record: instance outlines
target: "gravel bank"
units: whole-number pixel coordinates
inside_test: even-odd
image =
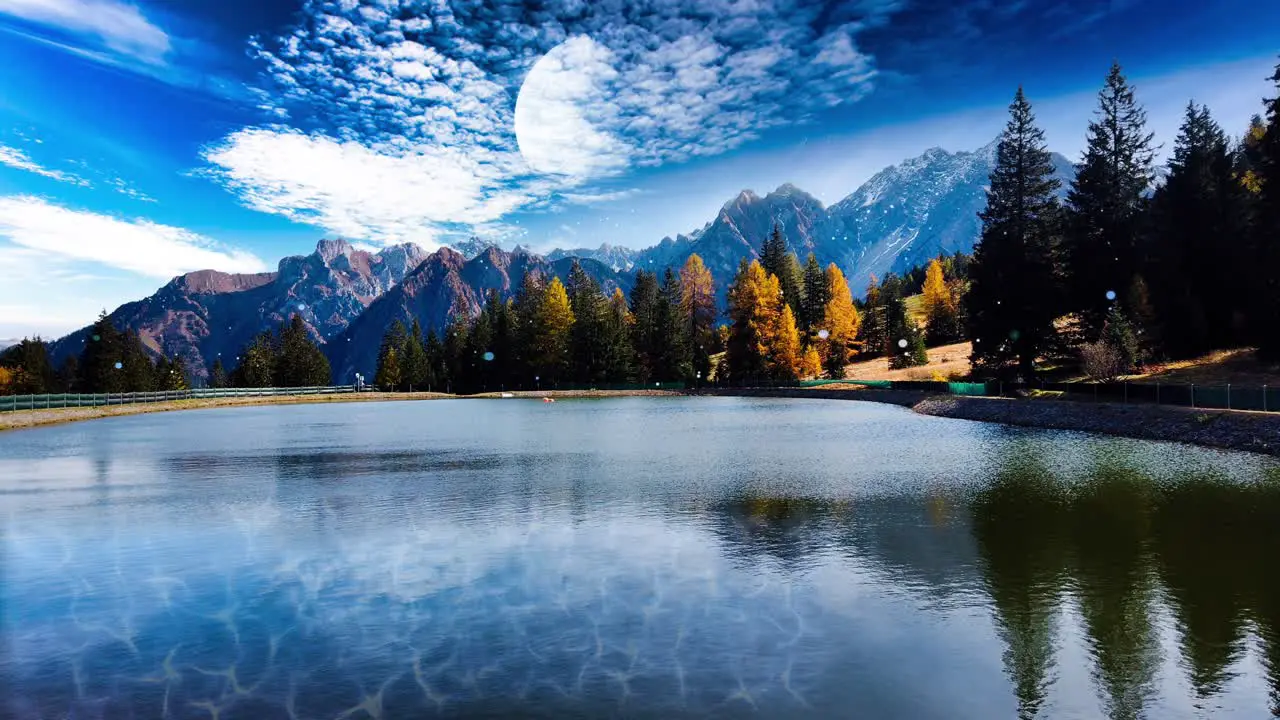
[[[449,395],[434,393],[351,393],[331,395],[304,395],[233,398],[212,398],[184,400],[170,402],[40,410],[24,410],[0,413],[0,431],[27,428],[109,417],[149,413],[231,406],[296,404],[413,400],[424,400],[453,397]]]
[[[854,390],[761,389],[734,391],[709,391],[702,394],[770,397],[818,398],[868,401],[900,405],[926,415],[1040,428],[1081,431],[1150,440],[1180,442],[1217,448],[1254,452],[1280,456],[1280,414],[1201,409],[1143,404],[1092,403],[1036,399],[1032,400],[952,396],[917,392],[866,389]]]

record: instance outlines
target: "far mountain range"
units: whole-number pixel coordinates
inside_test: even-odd
[[[275,272],[234,275],[206,269],[177,277],[149,297],[123,305],[110,314],[118,327],[136,329],[150,352],[183,357],[194,376],[200,379],[218,356],[229,369],[236,365],[236,353],[259,331],[276,326],[297,312],[331,359],[336,383],[350,383],[356,371],[372,377],[380,338],[392,321],[418,319],[426,329],[441,329],[454,313],[476,314],[490,289],[512,297],[524,272],[531,269],[565,278],[575,257],[605,289],[629,291],[638,268],[659,272],[680,266],[696,252],[713,273],[721,301],[741,259],[756,257],[775,223],[781,227],[791,248],[803,259],[812,251],[824,265],[833,261],[845,272],[854,291],[860,295],[871,277],[906,271],[941,253],[971,252],[981,230],[979,217],[997,146],[994,142],[975,151],[952,153],[936,148],[876,174],[852,194],[829,207],[789,183],[761,197],[748,189],[729,200],[705,226],[638,251],[606,244],[594,248],[557,249],[541,256],[518,246],[509,251],[475,238],[430,253],[410,243],[371,252],[356,249],[344,240],[322,240],[311,255],[283,258]],[[81,351],[88,335],[86,327],[52,343],[54,362]],[[1069,159],[1052,155],[1064,190],[1075,172]]]

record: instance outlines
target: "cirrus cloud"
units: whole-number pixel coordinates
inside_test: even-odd
[[[855,3],[839,9],[812,0],[652,0],[648,2],[553,0],[534,9],[514,0],[480,3],[443,0],[308,0],[297,26],[281,37],[254,40],[254,51],[265,67],[262,107],[279,124],[238,130],[205,150],[209,175],[237,194],[247,206],[373,242],[428,238],[571,197],[590,195],[594,183],[629,171],[721,154],[759,137],[765,130],[806,121],[831,107],[858,100],[869,91],[876,73],[873,60],[857,48],[856,35],[898,8],[895,3]],[[541,71],[529,69],[550,53]]]

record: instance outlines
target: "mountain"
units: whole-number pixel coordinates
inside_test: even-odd
[[[461,252],[445,247],[430,255],[398,285],[377,299],[340,335],[331,339],[326,348],[337,383],[350,382],[357,371],[370,378],[374,376],[381,340],[388,327],[398,320],[409,326],[416,317],[425,332],[442,332],[451,318],[457,316],[476,317],[490,290],[497,290],[503,299],[514,298],[525,272],[534,271],[566,281],[574,258],[563,257],[554,261],[518,248],[512,252],[489,246],[481,255],[468,259]],[[579,258],[582,268],[610,295],[617,287],[629,294],[632,284],[632,276],[618,273],[598,260]]]
[[[598,261],[617,272],[629,271],[635,266],[637,251],[624,247],[604,243],[595,249],[585,248],[570,249],[566,250],[556,249],[547,254],[546,259],[552,262],[573,257]]]
[[[400,283],[427,257],[424,250],[413,244],[394,245],[375,253],[357,250],[344,240],[321,240],[311,255],[282,258],[275,273],[229,274],[205,269],[176,277],[148,298],[122,305],[109,315],[118,327],[138,330],[145,346],[153,353],[182,357],[194,376],[203,377],[217,356],[224,356],[225,365],[233,367],[236,353],[259,331],[280,325],[293,314],[301,314],[313,337],[322,342],[342,332],[372,301]],[[50,351],[56,364],[69,355],[81,353],[89,333],[88,326],[55,342]]]
[[[464,241],[457,241],[450,243],[450,247],[462,254],[465,259],[469,260],[480,255],[486,250],[491,247],[499,247],[498,243],[490,241],[482,240],[474,236]]]

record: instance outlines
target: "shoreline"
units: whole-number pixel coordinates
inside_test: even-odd
[[[584,390],[514,391],[509,394],[516,399],[552,399],[679,396],[762,397],[848,400],[898,405],[924,415],[1036,428],[1084,432],[1146,440],[1183,443],[1206,447],[1280,456],[1280,414],[1140,404],[1092,403],[1060,400],[996,398],[946,395],[908,390],[767,388],[749,389],[704,389],[690,390]],[[120,416],[221,407],[358,402],[415,401],[455,398],[468,399],[501,399],[501,391],[460,397],[442,393],[367,393],[331,395],[294,395],[235,398],[209,398],[145,404],[0,412],[0,432]]]

